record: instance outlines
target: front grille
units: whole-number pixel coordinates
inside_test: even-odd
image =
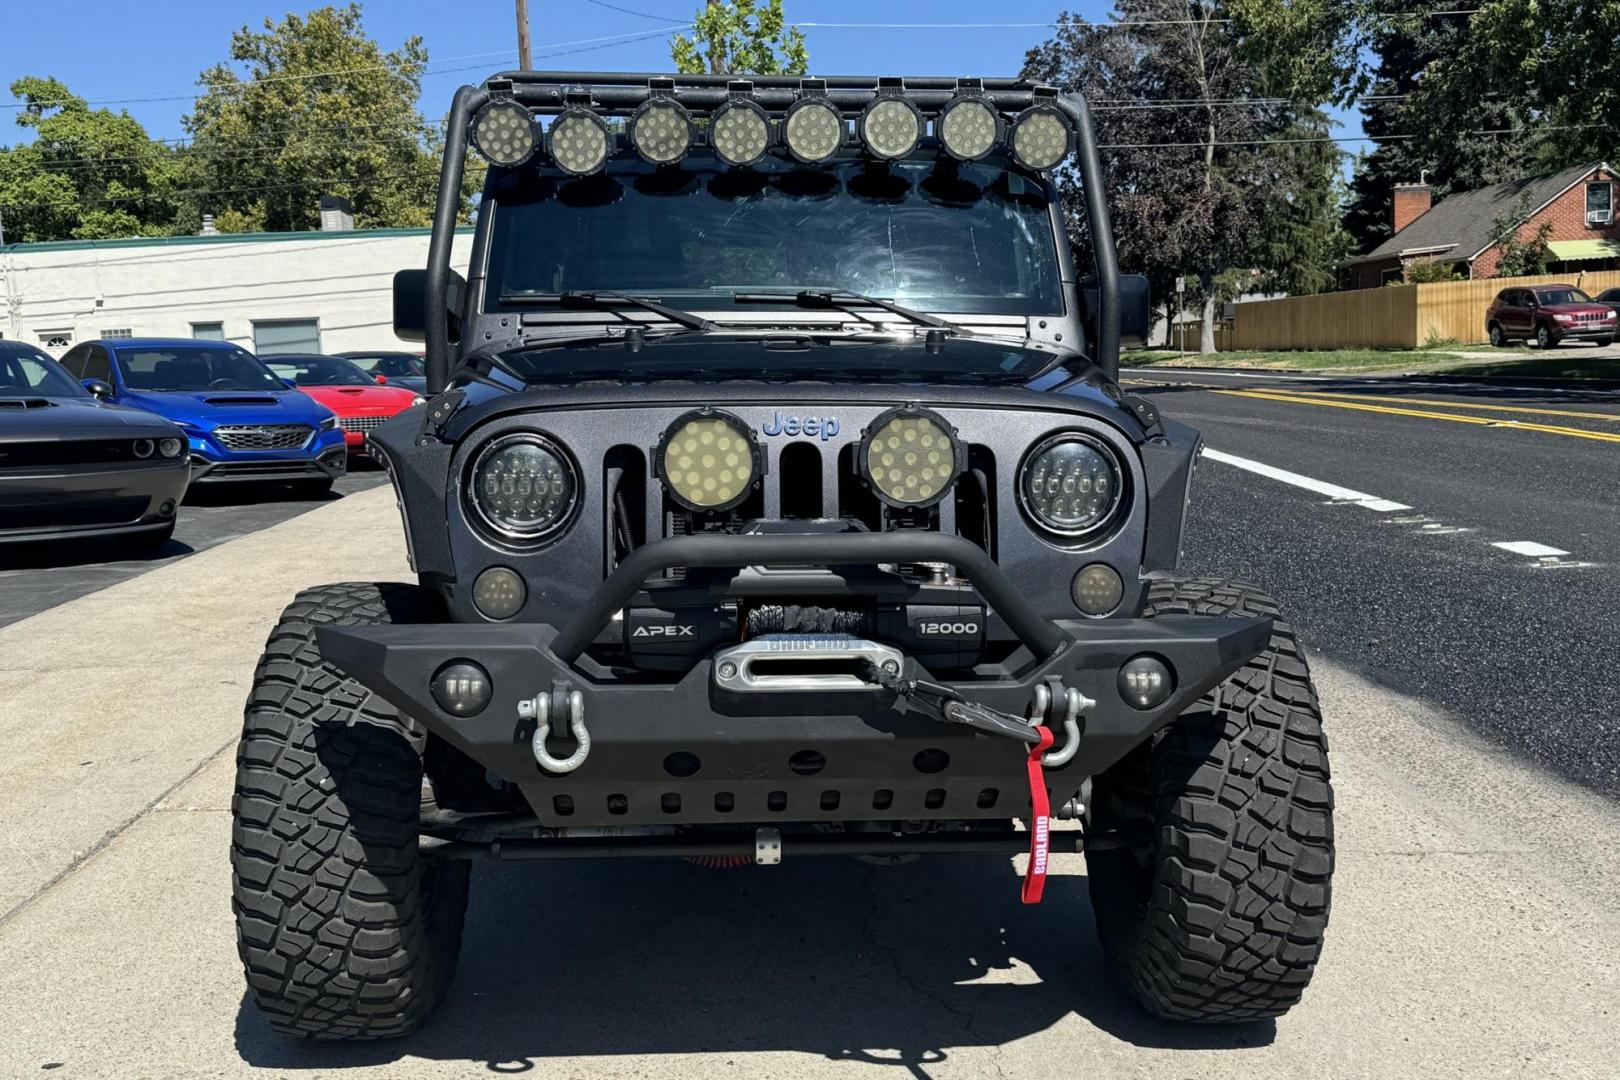
[[[82,464],[120,463],[138,460],[134,452],[134,439],[107,440],[34,441],[18,443],[0,444],[0,469],[19,467]],[[158,460],[153,449],[148,448],[147,457]],[[152,444],[156,440],[144,440]]]
[[[137,521],[148,507],[149,499],[143,495],[122,497],[90,499],[70,498],[58,500],[0,502],[0,529],[20,531],[51,528],[64,528],[127,524]]]
[[[371,432],[394,418],[390,415],[375,416],[346,417],[340,418],[340,426],[347,432]]]
[[[300,448],[308,442],[314,430],[308,425],[243,425],[239,426],[222,426],[214,429],[214,438],[227,449],[239,451],[290,450]]]

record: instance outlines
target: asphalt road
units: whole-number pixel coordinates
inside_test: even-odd
[[[180,509],[174,536],[162,549],[149,555],[130,556],[115,539],[0,545],[0,627],[209,548],[258,531],[346,495],[387,482],[382,469],[363,461],[351,464],[352,471],[336,481],[331,494],[315,499],[296,495],[286,485],[201,485],[190,490]]]
[[[1310,648],[1375,683],[1445,709],[1512,752],[1612,796],[1620,792],[1620,604],[1620,393],[1400,380],[1202,374],[1184,371],[1126,373],[1127,389],[1151,396],[1164,414],[1200,427],[1211,451],[1200,464],[1188,529],[1185,570],[1252,579],[1280,597]],[[1258,464],[1341,487],[1371,499],[1336,497],[1251,471]]]

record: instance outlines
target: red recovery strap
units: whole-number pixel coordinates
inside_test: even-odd
[[[1050,839],[1050,805],[1042,765],[1042,755],[1053,745],[1054,736],[1051,730],[1043,725],[1036,728],[1041,740],[1030,748],[1027,764],[1031,798],[1031,846],[1029,863],[1022,888],[1022,901],[1026,904],[1039,904],[1042,898],[1049,859]]]

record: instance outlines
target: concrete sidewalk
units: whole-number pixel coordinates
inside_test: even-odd
[[[1282,1021],[1233,1029],[1156,1024],[1124,1000],[1102,966],[1085,894],[1083,858],[1059,858],[1042,907],[1020,907],[1013,865],[997,860],[937,861],[881,870],[846,861],[793,861],[773,870],[712,871],[677,863],[523,864],[479,867],[459,976],[434,1023],[408,1041],[340,1046],[289,1043],[272,1035],[244,999],[227,897],[231,745],[252,664],[269,623],[295,588],[318,581],[402,576],[396,521],[386,491],[344,502],[0,631],[0,701],[5,701],[0,882],[19,909],[0,929],[0,1076],[104,1077],[283,1076],[479,1076],[496,1070],[569,1077],[781,1076],[1236,1077],[1610,1077],[1619,1052],[1620,932],[1617,807],[1503,758],[1442,717],[1322,661],[1317,664],[1334,746],[1340,857],[1328,950],[1305,1003]]]

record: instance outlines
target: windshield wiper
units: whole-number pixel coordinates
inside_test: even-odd
[[[732,301],[739,303],[777,303],[789,301],[801,307],[849,310],[862,305],[874,307],[900,316],[915,324],[964,336],[973,336],[970,331],[936,316],[897,304],[891,301],[845,290],[806,289],[791,293],[759,292],[733,292]]]
[[[577,307],[607,310],[622,306],[635,307],[658,315],[667,320],[701,332],[713,332],[717,325],[702,317],[649,298],[617,293],[570,290],[555,294],[512,292],[502,293],[500,299],[503,304],[555,304],[567,307]]]

